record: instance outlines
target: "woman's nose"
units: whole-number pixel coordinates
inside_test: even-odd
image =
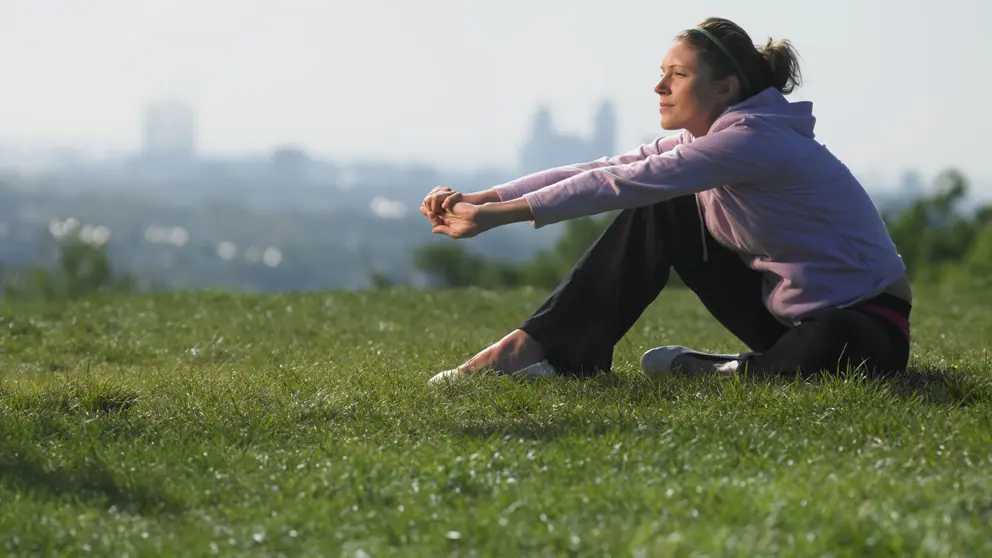
[[[668,88],[667,84],[664,79],[660,79],[657,83],[654,88],[654,92],[660,95],[668,92]]]

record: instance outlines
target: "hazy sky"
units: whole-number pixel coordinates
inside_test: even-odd
[[[829,2],[740,0],[561,0],[0,0],[0,140],[96,148],[135,149],[139,143],[141,110],[147,102],[164,96],[186,99],[197,109],[201,150],[208,153],[261,152],[283,143],[299,144],[318,154],[341,160],[364,158],[425,162],[451,168],[514,164],[537,105],[551,103],[556,125],[564,131],[588,134],[595,108],[604,96],[616,100],[620,122],[618,151],[624,151],[661,132],[653,89],[661,60],[674,34],[712,14],[738,21],[758,43],[770,37],[792,39],[803,57],[806,82],[791,98],[814,101],[818,137],[858,173],[894,173],[911,166],[928,174],[955,165],[980,182],[992,181],[989,98],[992,88],[992,4],[987,0],[836,0]]]

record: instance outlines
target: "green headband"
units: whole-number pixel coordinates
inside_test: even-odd
[[[708,38],[712,42],[724,53],[736,69],[737,74],[742,84],[745,95],[750,89],[750,84],[742,68],[736,59],[727,47],[708,31],[701,27],[695,27],[694,30],[698,31]]]

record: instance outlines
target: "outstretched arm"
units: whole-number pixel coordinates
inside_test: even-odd
[[[628,164],[670,151],[683,141],[682,133],[660,138],[622,155],[611,157],[607,157],[584,163],[559,167],[541,171],[489,189],[471,193],[460,193],[446,187],[435,187],[425,198],[420,208],[420,212],[429,218],[435,228],[444,224],[439,217],[444,211],[450,211],[453,204],[464,202],[475,205],[480,205],[513,201],[525,195],[594,169]],[[487,211],[503,212],[502,208],[491,208]],[[523,214],[513,213],[515,217]]]
[[[537,227],[575,218],[616,210],[643,206],[733,183],[760,181],[786,160],[796,156],[793,138],[757,137],[745,122],[739,122],[722,130],[677,146],[672,150],[631,163],[600,167],[580,172],[549,186],[526,194],[516,200],[463,208],[462,215],[473,223],[465,229],[471,236],[500,225],[529,220]]]
[[[669,151],[682,142],[682,132],[657,139],[655,141],[641,146],[627,153],[613,157],[605,157],[589,162],[558,167],[534,173],[493,188],[498,199],[487,199],[487,201],[508,201],[517,199],[524,195],[593,169],[626,164],[644,160],[649,157]]]
[[[670,151],[635,162],[589,170],[523,196],[530,203],[534,225],[538,227],[570,219],[617,210],[651,205],[680,196],[692,194],[729,184],[751,183],[763,181],[786,161],[797,157],[811,146],[797,144],[790,134],[769,134],[757,130],[743,119],[722,129],[680,145]]]

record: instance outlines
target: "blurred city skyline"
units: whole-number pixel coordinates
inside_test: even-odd
[[[555,130],[564,136],[594,137],[594,116],[607,99],[615,112],[614,152],[623,152],[661,134],[652,91],[658,64],[675,33],[709,15],[728,17],[744,26],[757,44],[770,37],[792,39],[803,57],[806,84],[790,98],[814,101],[818,137],[860,176],[896,177],[911,169],[930,175],[956,166],[972,179],[978,194],[992,193],[992,165],[984,154],[981,133],[992,119],[979,109],[992,79],[982,56],[992,51],[992,39],[983,31],[992,9],[980,1],[922,2],[841,1],[822,7],[786,2],[701,2],[685,5],[645,2],[614,2],[607,11],[589,1],[484,3],[429,1],[384,7],[358,2],[296,2],[289,6],[264,0],[192,2],[90,0],[84,5],[62,0],[0,1],[0,71],[9,78],[0,94],[0,149],[65,148],[93,154],[147,151],[148,134],[141,131],[148,107],[165,99],[189,106],[196,124],[195,151],[207,156],[271,152],[285,144],[337,161],[416,162],[447,169],[518,168],[536,116],[550,106]]]

